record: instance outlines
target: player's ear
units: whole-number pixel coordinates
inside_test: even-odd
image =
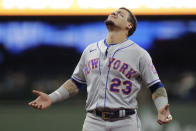
[[[128,23],[126,29],[128,29],[128,30],[132,28],[133,27],[131,23]]]
[[[133,26],[131,23],[129,23],[128,27],[130,30]]]

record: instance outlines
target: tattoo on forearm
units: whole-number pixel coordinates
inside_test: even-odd
[[[65,87],[63,88],[66,88],[69,93],[69,96],[73,96],[77,94],[79,91],[77,87],[73,82],[72,80],[67,80],[69,81],[65,82],[63,86]]]
[[[162,96],[167,97],[167,93],[165,88],[158,88],[152,95],[152,99],[154,100],[158,97]]]

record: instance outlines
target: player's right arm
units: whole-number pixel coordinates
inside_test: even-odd
[[[71,79],[68,80],[61,86],[56,90],[49,95],[45,93],[39,91],[33,90],[33,93],[37,95],[38,97],[33,101],[29,103],[29,106],[32,106],[33,108],[40,109],[40,110],[48,108],[52,104],[66,99],[77,94],[82,87],[86,86],[86,82],[85,77],[83,71],[83,69],[85,61],[85,51],[84,51],[75,69],[71,78]]]
[[[33,90],[33,93],[37,95],[38,97],[36,99],[29,103],[29,106],[31,106],[36,109],[40,109],[40,110],[48,108],[52,103],[56,103],[56,102],[64,100],[72,96],[76,95],[79,91],[79,90],[76,83],[75,84],[74,80],[70,79],[68,80],[60,87],[55,91],[49,95],[45,93],[35,90]]]

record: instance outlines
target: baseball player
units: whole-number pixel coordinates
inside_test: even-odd
[[[62,86],[52,93],[48,95],[42,92],[34,90],[32,91],[39,97],[28,104],[37,109],[46,109],[52,104],[62,100],[64,100],[78,93],[82,87],[87,86],[87,92],[88,94],[86,102],[86,107],[87,115],[83,127],[83,131],[141,131],[141,125],[137,113],[137,102],[136,97],[143,84],[151,91],[153,100],[158,112],[158,118],[157,122],[160,124],[164,124],[168,123],[172,120],[172,116],[170,115],[167,94],[165,89],[159,78],[150,56],[145,50],[135,43],[127,38],[133,34],[136,29],[137,23],[136,17],[128,9],[123,7],[111,13],[105,21],[105,24],[108,30],[108,33],[105,39],[89,45],[84,51],[70,79],[65,82]]]

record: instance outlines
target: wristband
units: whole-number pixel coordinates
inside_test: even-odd
[[[157,111],[161,111],[159,110],[161,109],[166,105],[168,104],[168,98],[164,96],[160,96],[155,99],[154,100],[155,105],[157,109]]]
[[[62,87],[59,88],[48,96],[51,98],[52,102],[53,103],[66,99],[69,97],[69,93],[66,88]]]

